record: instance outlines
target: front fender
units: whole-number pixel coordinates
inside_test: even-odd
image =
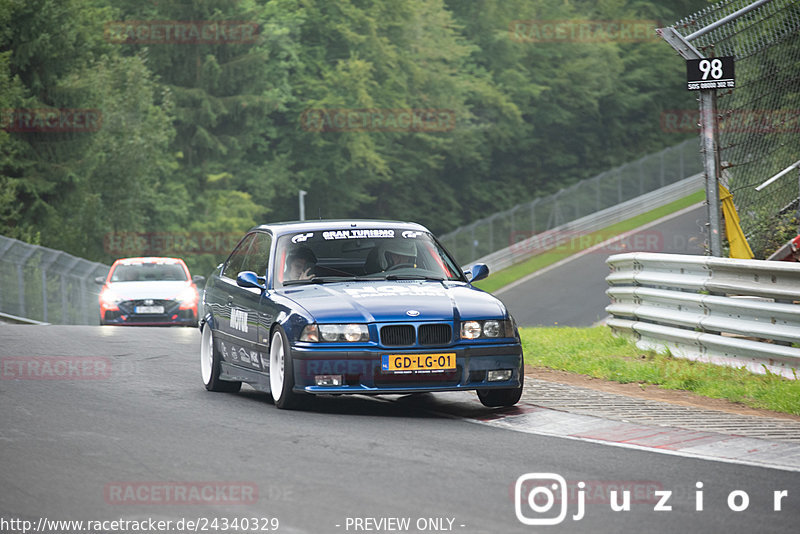
[[[210,325],[212,329],[217,329],[216,320],[213,315],[209,311],[198,321],[198,327],[201,333],[206,324]]]

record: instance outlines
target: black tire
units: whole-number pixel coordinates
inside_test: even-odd
[[[290,345],[284,331],[280,326],[276,326],[271,337],[269,361],[269,376],[271,395],[276,407],[280,409],[295,409],[301,406],[302,396],[293,392],[294,379],[293,372],[293,364]]]
[[[202,329],[200,354],[201,362],[201,375],[206,389],[210,391],[219,392],[238,392],[241,387],[241,381],[228,381],[220,379],[221,365],[220,367],[221,359],[213,338],[213,330],[207,322]]]
[[[509,407],[517,404],[521,397],[524,387],[524,361],[520,367],[519,371],[520,381],[520,386],[516,388],[500,389],[478,389],[477,394],[480,401],[485,407]]]

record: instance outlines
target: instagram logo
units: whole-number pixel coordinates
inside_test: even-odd
[[[515,484],[514,492],[515,512],[518,520],[522,523],[528,525],[555,525],[560,523],[565,519],[567,511],[567,484],[565,479],[560,475],[553,473],[527,473],[519,477]],[[583,499],[579,498],[578,507],[578,513],[573,519],[578,520],[583,517],[584,504]],[[525,503],[532,513],[530,517],[523,509]],[[558,501],[557,515],[554,510]]]

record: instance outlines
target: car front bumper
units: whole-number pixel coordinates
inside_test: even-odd
[[[126,313],[122,310],[107,310],[101,320],[101,325],[147,326],[197,326],[198,322],[196,310],[190,309],[185,309],[181,310],[175,309],[162,314],[144,314]]]
[[[294,382],[294,391],[314,394],[379,393],[401,393],[516,388],[520,386],[523,358],[521,345],[517,343],[461,347],[437,348],[433,350],[397,350],[373,348],[351,351],[331,350],[293,346],[292,351]],[[456,353],[456,369],[441,371],[387,372],[382,369],[382,355],[418,355],[432,353]],[[320,375],[340,375],[343,383],[338,386],[317,386],[315,378]],[[503,381],[488,381],[488,372],[494,370],[511,370],[511,379]]]

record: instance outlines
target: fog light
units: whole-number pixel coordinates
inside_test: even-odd
[[[505,381],[510,380],[512,374],[512,370],[491,370],[493,371],[488,371],[487,378],[488,381]]]
[[[318,386],[342,386],[342,375],[315,375],[315,384]]]

